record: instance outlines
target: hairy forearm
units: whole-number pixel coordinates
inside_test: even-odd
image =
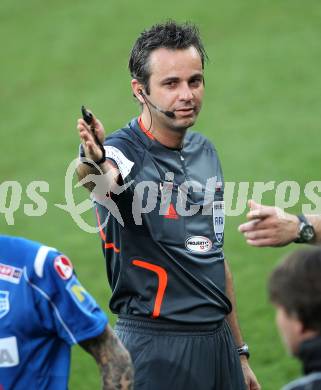
[[[120,180],[119,171],[117,167],[111,161],[107,160],[105,162],[99,165],[99,169],[92,165],[92,166],[87,164],[81,163],[78,164],[77,169],[78,181],[85,179],[89,174],[90,180],[84,180],[83,185],[86,188],[91,192],[94,190],[96,185],[99,180],[96,175],[102,175],[104,178],[104,186],[106,190],[106,193],[112,191],[117,185]],[[105,193],[102,193],[101,196],[105,196]]]
[[[102,390],[129,390],[133,389],[133,380],[134,376],[132,362],[129,354],[120,341],[109,326],[107,326],[104,332],[99,336],[81,343],[80,344],[84,349],[94,357],[100,368],[102,383]]]
[[[238,321],[237,317],[236,304],[235,294],[234,291],[232,275],[228,264],[226,258],[225,260],[225,266],[226,288],[226,294],[229,299],[230,300],[232,305],[232,309],[231,313],[227,316],[227,320],[230,326],[233,336],[235,342],[237,346],[241,346],[243,343],[243,341]]]
[[[80,181],[90,174],[99,174],[99,172],[93,165],[92,167],[88,165],[83,163],[79,163],[77,167],[77,171],[78,181]],[[94,183],[90,182],[87,183],[83,186],[88,189],[91,192],[94,188],[95,187]]]

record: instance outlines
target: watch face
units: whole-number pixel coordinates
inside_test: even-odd
[[[305,225],[302,230],[301,233],[301,237],[307,242],[313,239],[315,235],[313,227],[309,225]]]

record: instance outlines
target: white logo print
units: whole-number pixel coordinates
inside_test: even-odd
[[[225,217],[225,202],[223,201],[214,201],[213,204],[213,217],[214,231],[216,238],[217,241],[220,242],[223,240],[224,231]]]
[[[193,236],[189,238],[188,238],[185,243],[186,248],[191,252],[200,253],[208,252],[212,247],[212,243],[211,240],[206,237],[202,236]]]
[[[1,289],[0,294],[0,318],[2,318],[6,315],[7,315],[10,309],[9,296],[9,292],[7,291],[2,291]]]
[[[0,338],[0,368],[17,366],[19,363],[19,356],[16,337],[8,337],[6,338]]]

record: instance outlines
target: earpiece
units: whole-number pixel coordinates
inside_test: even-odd
[[[155,105],[148,99],[147,98],[143,92],[142,89],[138,89],[138,93],[142,96],[146,104],[148,103],[148,104],[156,110],[160,112],[166,116],[172,119],[176,118],[175,117],[175,113],[171,111],[162,110],[162,109]]]

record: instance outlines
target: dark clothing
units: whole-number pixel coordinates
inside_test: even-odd
[[[179,325],[169,324],[163,321],[159,321],[133,318],[125,318],[121,316],[117,322],[115,332],[130,352],[134,362],[135,374],[135,390],[162,390],[166,389],[203,390],[241,390],[245,389],[244,379],[238,354],[229,328],[226,322],[198,325]]]
[[[210,323],[222,321],[231,310],[231,305],[225,293],[225,277],[223,243],[224,224],[223,181],[220,163],[215,149],[210,142],[198,133],[187,132],[182,150],[170,149],[151,139],[143,132],[135,118],[128,126],[110,135],[104,143],[107,157],[118,166],[124,183],[133,183],[118,196],[116,201],[125,225],[121,226],[105,207],[97,202],[97,213],[100,225],[107,222],[101,232],[109,282],[112,290],[110,308],[115,313],[159,318],[187,323]],[[150,201],[155,206],[149,213],[139,213],[141,205]],[[190,209],[197,211],[192,216],[182,215]],[[141,191],[144,182],[149,182],[149,190]],[[181,184],[188,182],[195,185],[194,189]],[[173,180],[168,179],[168,171],[174,174]]]
[[[188,131],[185,136],[183,148],[179,150],[169,149],[157,142],[136,118],[125,127],[107,137],[104,144],[107,158],[118,167],[122,181],[127,187],[124,191],[107,199],[116,203],[124,225],[120,220],[102,200],[96,197],[96,210],[109,281],[112,291],[110,309],[121,316],[115,331],[131,353],[135,369],[135,390],[244,390],[244,382],[240,361],[229,329],[223,320],[231,310],[231,304],[225,293],[225,272],[223,246],[224,228],[224,188],[221,167],[216,151],[212,144],[200,134]]]
[[[301,344],[299,350],[298,354],[298,358],[302,361],[303,365],[303,369],[305,376],[294,381],[289,384],[282,389],[285,390],[321,390],[321,336],[315,338],[307,340]]]

